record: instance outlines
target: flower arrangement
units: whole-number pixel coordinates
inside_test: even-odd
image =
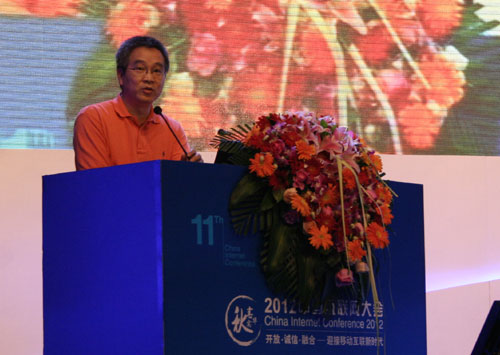
[[[361,138],[344,127],[340,127],[335,119],[329,116],[316,116],[310,112],[262,115],[253,126],[220,133],[215,144],[219,149],[234,153],[233,160],[249,166],[249,171],[240,181],[233,191],[230,202],[230,209],[236,233],[245,234],[259,230],[263,238],[263,247],[261,255],[261,266],[271,288],[303,306],[325,305],[336,297],[344,286],[351,286],[350,290],[359,291],[363,285],[362,278],[368,273],[375,303],[377,299],[372,260],[372,248],[385,248],[389,243],[386,227],[392,222],[391,205],[393,192],[382,180],[382,164],[380,156],[365,146]]]

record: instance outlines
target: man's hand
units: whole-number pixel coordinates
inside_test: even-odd
[[[186,161],[203,163],[203,160],[200,154],[195,151],[197,150],[192,150],[186,155],[188,156],[184,155],[181,158],[182,161]]]

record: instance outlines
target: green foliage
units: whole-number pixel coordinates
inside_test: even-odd
[[[116,5],[117,1],[115,0],[86,0],[82,2],[80,9],[81,12],[89,17],[96,18],[106,18],[107,15],[110,9]]]
[[[260,182],[258,178],[250,174],[246,174],[239,182],[232,192],[229,204],[233,227],[236,233],[246,235],[250,233],[256,233],[258,229],[261,212],[261,203],[266,191],[265,186]]]
[[[498,140],[500,130],[498,119],[498,112],[500,112],[500,86],[493,84],[500,80],[500,37],[486,36],[481,34],[499,25],[498,21],[484,22],[475,13],[483,6],[479,4],[473,4],[465,7],[462,25],[455,33],[451,39],[450,44],[456,47],[469,61],[465,71],[467,86],[465,90],[465,95],[461,102],[452,108],[442,128],[442,132],[434,150],[433,154],[450,154],[450,145],[453,149],[452,154],[469,155],[499,155]]]
[[[102,43],[80,67],[73,82],[72,89],[68,95],[68,101],[66,115],[69,126],[72,128],[74,120],[78,112],[85,106],[113,98],[120,91],[116,76],[115,51],[108,43]]]
[[[303,255],[297,255],[298,283],[298,292],[297,297],[300,302],[301,306],[307,306],[318,302],[314,298],[316,292],[317,284],[317,280],[315,274],[318,274],[319,267],[321,266],[316,258],[311,256]]]
[[[174,26],[167,24],[163,24],[152,31],[150,35],[157,38],[165,44],[169,55],[170,66],[169,73],[180,73],[188,71],[186,67],[187,57],[189,49],[189,37],[185,30],[178,26]]]
[[[195,73],[190,73],[194,78],[195,87],[194,92],[196,96],[205,98],[210,99],[214,99],[217,97],[225,82],[226,76],[223,72],[217,72],[212,75],[206,77],[198,75]]]
[[[296,233],[296,228],[286,225],[280,221],[279,208],[277,204],[273,210],[273,223],[268,225],[267,229],[261,233],[264,241],[261,252],[261,266],[269,286],[276,293],[285,295],[291,299],[295,299],[298,293],[297,272],[297,265],[294,253],[294,246],[297,238]]]
[[[483,33],[494,28],[500,24],[500,21],[492,21],[486,22],[480,19],[475,13],[484,6],[476,3],[465,7],[463,15],[463,19],[461,25],[454,33],[453,37],[452,42],[457,48],[461,48],[465,47],[469,44],[471,40],[479,36]]]
[[[245,124],[230,129],[229,131],[220,129],[217,134],[212,140],[210,145],[218,150],[218,154],[226,155],[228,164],[248,166],[250,162],[249,160],[254,156],[255,150],[249,148],[244,145],[242,141],[251,129],[251,125]]]

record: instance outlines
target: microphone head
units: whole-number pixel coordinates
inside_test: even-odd
[[[155,108],[154,106],[154,113],[157,114],[161,114],[162,112],[162,110],[160,106],[156,106]]]

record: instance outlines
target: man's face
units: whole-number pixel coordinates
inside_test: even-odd
[[[131,52],[128,65],[125,71],[117,70],[118,78],[122,91],[122,97],[127,104],[131,106],[150,106],[160,95],[163,88],[166,74],[165,69],[164,58],[160,51],[154,48],[142,47],[138,47]]]

